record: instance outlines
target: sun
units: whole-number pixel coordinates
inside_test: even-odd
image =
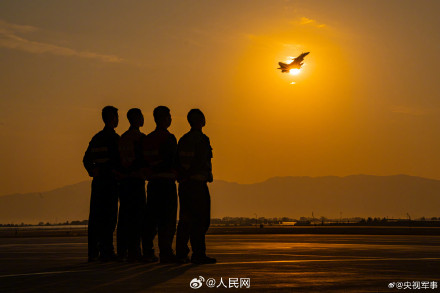
[[[298,75],[299,74],[301,70],[299,69],[295,69],[297,68],[293,69],[290,69],[289,72],[291,75]]]

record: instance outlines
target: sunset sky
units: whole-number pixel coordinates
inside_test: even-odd
[[[192,1],[38,1],[3,1],[0,8],[0,195],[48,190],[89,179],[82,165],[82,157],[92,136],[103,127],[100,115],[103,106],[113,105],[119,108],[120,124],[116,131],[120,134],[127,130],[126,111],[133,107],[141,108],[145,116],[144,134],[154,129],[152,110],[160,104],[171,108],[173,123],[169,130],[179,138],[189,129],[185,114],[192,108],[200,108],[208,118],[204,132],[210,137],[214,153],[213,166],[215,179],[252,184],[274,176],[313,176],[362,174],[381,175],[404,174],[440,179],[440,17],[440,1],[268,1],[251,0],[223,1],[196,0]],[[300,75],[282,74],[277,68],[279,62],[309,51]]]

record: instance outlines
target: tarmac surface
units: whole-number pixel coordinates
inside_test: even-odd
[[[87,237],[44,237],[0,238],[0,292],[227,292],[231,291],[246,292],[381,292],[414,291],[437,292],[440,281],[440,236],[414,235],[284,235],[276,234],[250,235],[207,235],[208,255],[216,257],[219,263],[211,265],[170,265],[111,262],[103,263],[99,262],[87,263]],[[195,277],[199,282],[202,275],[204,281],[199,289],[190,289],[190,283]],[[207,286],[208,279],[211,286],[215,282],[213,289]],[[396,287],[389,288],[390,283]]]

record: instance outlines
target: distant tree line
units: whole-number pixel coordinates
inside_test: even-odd
[[[401,219],[373,217],[363,218],[357,217],[353,218],[349,218],[329,219],[325,217],[316,218],[314,217],[301,217],[299,221],[295,224],[297,225],[359,225],[394,226],[404,225],[421,226],[440,226],[440,217],[432,217],[428,219],[424,217],[418,218],[413,220],[409,218],[405,219]]]
[[[86,225],[88,224],[88,220],[84,220],[80,221],[76,220],[77,221],[70,221],[72,222],[67,221],[62,223],[52,223],[48,222],[44,223],[45,222],[39,222],[37,225],[33,224],[26,224],[24,223],[16,224],[10,223],[12,224],[0,224],[0,227],[20,227],[39,226],[53,226],[72,225]]]
[[[267,225],[279,225],[285,222],[295,222],[296,220],[287,217],[277,218],[273,218],[257,217],[253,218],[243,217],[224,217],[222,218],[212,218],[211,221],[211,225],[237,226],[243,226],[262,225],[260,224]]]
[[[273,218],[257,217],[253,218],[243,217],[231,217],[215,218],[211,219],[211,225],[218,226],[243,226],[266,225],[321,225],[406,225],[409,223],[413,225],[433,225],[437,226],[440,225],[440,217],[433,217],[429,219],[422,217],[414,220],[406,219],[394,219],[374,217],[362,218],[363,217],[343,218],[328,218],[321,216],[323,217],[301,217],[297,219],[287,217]]]
[[[419,224],[424,225],[422,224],[430,225],[428,224],[439,225],[440,223],[440,217],[435,217],[427,218],[423,217],[412,220],[410,219],[393,219],[376,217],[360,218],[362,217],[345,218],[333,219],[329,218],[323,217],[301,217],[297,219],[286,217],[278,217],[273,218],[257,217],[252,218],[246,217],[234,217],[212,218],[211,221],[211,225],[218,226],[243,226],[266,225],[323,225],[393,225],[406,224],[410,223],[415,225]],[[18,227],[41,226],[81,225],[87,225],[89,220],[76,221],[68,221],[60,223],[40,222],[37,225],[33,224],[27,224],[23,223],[17,224],[12,223],[8,224],[0,224],[0,227]]]

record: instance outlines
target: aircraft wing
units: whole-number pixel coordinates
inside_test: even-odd
[[[306,56],[311,52],[306,52],[301,54],[296,58],[295,58],[294,62],[298,62],[298,64],[302,62],[303,61],[305,56]]]
[[[287,69],[288,68],[288,64],[281,62],[278,63],[280,67],[279,69]]]

